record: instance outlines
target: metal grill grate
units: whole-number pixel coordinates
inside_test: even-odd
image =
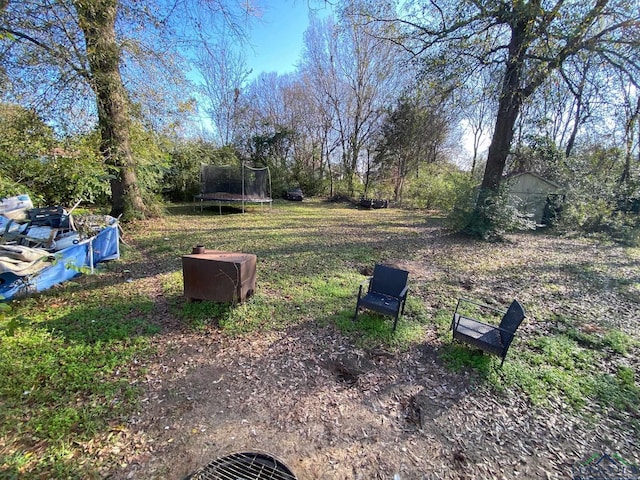
[[[296,480],[295,475],[289,470],[287,466],[270,455],[261,453],[235,453],[215,460],[192,475],[189,480]]]

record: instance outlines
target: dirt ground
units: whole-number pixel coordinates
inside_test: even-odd
[[[345,341],[338,331],[304,324],[286,331],[249,338],[228,338],[214,331],[203,334],[175,334],[167,341],[148,374],[145,387],[149,395],[142,401],[143,409],[130,419],[129,433],[123,440],[123,468],[109,475],[114,479],[181,479],[223,454],[241,451],[263,451],[277,456],[301,479],[540,478],[571,478],[571,466],[597,452],[631,452],[635,442],[632,433],[612,419],[591,425],[566,413],[560,403],[554,412],[535,410],[511,391],[504,400],[475,387],[473,378],[447,372],[437,359],[436,351],[426,345],[398,355],[382,351],[362,352]]]
[[[610,418],[591,420],[576,416],[560,399],[550,408],[535,408],[516,391],[490,392],[473,375],[449,372],[438,358],[439,341],[434,330],[423,343],[403,353],[359,349],[333,327],[307,323],[279,331],[231,337],[213,327],[204,333],[183,329],[175,320],[158,339],[158,351],[141,386],[146,393],[140,410],[117,432],[120,465],[104,474],[110,479],[183,479],[216,458],[233,452],[254,451],[273,453],[301,479],[450,479],[572,478],[572,466],[598,453],[620,452],[631,463],[640,464],[635,432],[622,420]],[[528,248],[532,263],[551,247],[574,256],[581,244],[540,237]],[[414,278],[439,275],[425,259],[418,258],[410,267]],[[561,292],[564,304],[585,302],[586,293],[573,294],[568,283]],[[589,261],[612,259],[610,250],[590,251]],[[627,308],[629,317],[637,318],[633,300],[623,305],[609,303],[604,308]],[[480,292],[500,289],[478,277],[473,287]],[[459,245],[439,245],[440,254],[454,258]],[[522,251],[521,247],[508,245],[499,250],[508,257]],[[158,315],[171,318],[158,292]],[[522,295],[533,297],[537,288],[534,282]],[[535,328],[534,321],[522,328]],[[509,272],[516,278],[521,272]]]

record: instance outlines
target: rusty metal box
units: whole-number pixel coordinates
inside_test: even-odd
[[[205,250],[204,253],[191,254],[182,256],[184,291],[185,297],[190,300],[194,299],[205,300],[221,303],[236,302],[242,302],[254,294],[256,282],[256,255],[251,254]]]

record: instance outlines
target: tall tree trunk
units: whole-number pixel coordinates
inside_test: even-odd
[[[360,152],[358,135],[359,137],[359,129],[357,124],[354,133],[349,137],[348,144],[349,147],[347,157],[345,164],[347,172],[348,188],[348,192],[349,196],[353,197],[355,192],[355,183],[354,183],[357,172],[358,157]],[[355,122],[359,122],[359,118],[357,115]]]
[[[135,170],[135,163],[131,152],[129,124],[129,103],[119,70],[120,52],[116,39],[115,24],[118,8],[118,0],[73,0],[85,39],[90,73],[90,84],[96,95],[99,127],[101,135],[101,153],[107,165],[113,167],[116,173],[111,179],[112,201],[112,216],[123,215],[125,219],[147,214],[146,208],[139,191]]]
[[[580,125],[585,121],[582,117],[584,102],[583,98],[588,74],[591,67],[591,59],[589,58],[586,63],[578,86],[575,90],[568,79],[565,80],[571,92],[574,96],[576,103],[575,119],[573,125],[572,130],[566,145],[565,152],[565,157],[568,158],[571,154],[573,150],[579,130]]]
[[[524,65],[524,56],[527,45],[527,22],[519,22],[512,26],[512,35],[509,47],[509,55],[506,66],[493,136],[489,147],[487,161],[481,188],[484,193],[479,197],[482,199],[491,192],[495,193],[499,189],[504,169],[514,134],[514,129],[522,103],[521,81]]]
[[[372,164],[371,156],[371,152],[367,148],[366,153],[366,162],[364,176],[364,195],[366,199],[368,192],[370,184]]]
[[[479,147],[478,142],[475,137],[474,139],[473,150],[473,154],[471,170],[470,174],[472,178],[474,175],[477,163],[478,151]]]
[[[640,97],[638,97],[635,108],[629,105],[630,112],[625,124],[625,154],[624,167],[618,183],[620,185],[624,185],[631,180],[631,167],[633,154],[634,134],[635,126],[640,117]]]

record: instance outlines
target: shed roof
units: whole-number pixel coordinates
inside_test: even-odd
[[[561,189],[564,188],[560,185],[539,175],[532,172],[524,171],[519,172],[513,172],[508,174],[503,177],[508,180],[509,180],[528,175],[536,178],[540,180],[557,189]]]

